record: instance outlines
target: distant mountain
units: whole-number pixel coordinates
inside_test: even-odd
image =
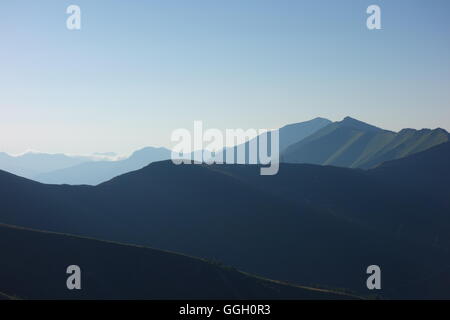
[[[51,154],[30,152],[19,156],[12,156],[2,152],[0,152],[0,170],[4,170],[20,176],[32,179],[37,175],[50,171],[58,170],[79,164],[93,160],[88,157],[78,156],[69,156],[62,154]]]
[[[279,129],[280,141],[280,151],[282,151],[291,145],[302,140],[307,137],[321,129],[332,123],[330,120],[323,118],[318,117],[308,121],[297,123],[287,125]]]
[[[288,147],[282,154],[282,161],[290,163],[305,163],[367,169],[374,167],[386,161],[397,159],[419,152],[448,141],[450,136],[448,132],[440,128],[435,130],[425,129],[420,130],[404,129],[397,133],[381,129],[349,117],[346,117],[343,121],[332,123],[302,140]]]
[[[117,157],[118,155],[117,153],[113,152],[95,152],[94,154],[95,156],[106,157]]]
[[[158,161],[170,159],[171,153],[168,149],[162,148],[147,147],[133,153],[130,157],[123,160],[115,161],[98,161],[79,164],[71,167],[42,174],[35,176],[34,180],[45,183],[54,184],[69,184],[78,185],[82,184],[91,185],[96,185],[111,179],[116,176],[139,169],[155,161]]]
[[[429,187],[424,190],[411,189],[408,183],[393,184],[378,169],[367,171],[316,165],[282,164],[276,176],[260,176],[258,165],[174,165],[169,161],[153,163],[142,169],[115,178],[95,187],[46,185],[20,178],[0,171],[0,193],[3,197],[0,214],[0,222],[47,230],[69,233],[122,242],[140,244],[220,261],[248,272],[266,277],[314,287],[346,288],[360,295],[374,294],[367,290],[365,269],[375,263],[382,267],[384,288],[379,294],[388,298],[450,298],[449,290],[444,285],[450,262],[450,227],[449,206],[434,196],[439,185]],[[429,158],[442,155],[445,159],[434,169],[444,173],[450,162],[446,153],[435,152]],[[407,173],[413,175],[422,170],[429,170],[425,162]]]
[[[314,133],[330,124],[331,122],[330,120],[319,117],[308,121],[297,123],[287,125],[279,129],[279,147],[280,153],[288,147],[293,144],[300,141]],[[245,163],[249,163],[249,159],[248,154],[249,150],[249,146],[252,141],[258,141],[259,137],[252,139],[244,144],[246,152],[246,159]],[[237,155],[237,147],[233,147],[231,148],[226,148],[223,153],[224,162],[226,162],[226,156],[227,150],[229,153],[231,149],[234,149],[235,163],[238,163],[236,153]],[[221,156],[219,153],[219,159]]]
[[[3,298],[30,299],[281,299],[347,299],[352,297],[344,294],[323,291],[312,288],[303,288],[258,278],[212,262],[174,253],[143,247],[97,240],[69,235],[21,228],[0,224],[0,242],[10,244],[2,249],[0,269],[0,288]],[[69,290],[65,287],[67,276],[66,271],[67,267],[74,264],[81,266],[81,290]],[[34,272],[28,272],[31,266]]]

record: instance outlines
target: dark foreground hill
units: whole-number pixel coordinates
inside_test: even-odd
[[[271,278],[316,287],[346,288],[363,295],[370,294],[366,286],[366,267],[375,263],[381,267],[383,276],[383,290],[377,293],[389,298],[450,298],[450,291],[444,285],[450,266],[449,208],[432,185],[425,188],[411,188],[409,183],[393,183],[377,170],[368,171],[311,165],[283,164],[277,176],[259,176],[259,166],[241,165],[173,165],[170,161],[154,163],[138,171],[132,172],[95,187],[43,185],[5,173],[0,173],[0,190],[2,197],[1,222],[130,243],[141,244],[220,261],[245,271]],[[441,167],[449,165],[448,153],[440,151],[429,157],[448,157],[431,168],[418,166],[407,174],[414,175],[418,172],[447,172]],[[410,161],[406,158],[396,161]]]
[[[228,267],[221,266],[207,261],[173,253],[142,247],[28,229],[5,225],[0,225],[0,240],[2,244],[0,271],[0,296],[4,299],[177,299],[346,299],[355,297],[318,289],[297,287],[255,277]],[[74,263],[81,268],[81,290],[68,290],[66,286],[67,277],[66,268]]]
[[[418,153],[397,161],[389,161],[384,163],[371,172],[382,178],[398,185],[408,185],[413,188],[441,192],[448,192],[450,189],[449,179],[450,173],[450,167],[449,163],[450,157],[450,141],[436,146],[424,152]]]
[[[329,211],[347,220],[394,234],[398,237],[423,244],[450,248],[450,186],[448,182],[450,177],[450,143],[447,142],[404,158],[388,162],[374,169],[368,170],[358,170],[326,166],[283,164],[279,173],[275,176],[263,177],[258,175],[257,168],[238,166],[216,166],[215,170],[228,174],[277,197],[300,204],[309,204],[314,208]]]

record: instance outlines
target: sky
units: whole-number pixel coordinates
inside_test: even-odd
[[[260,128],[271,129],[321,116],[334,121],[350,116],[383,128],[397,131],[403,128],[450,128],[450,0],[370,0],[154,0],[142,1],[101,0],[41,1],[1,0],[0,5],[0,151],[16,154],[31,150],[54,153],[87,154],[97,152],[114,152],[125,154],[146,146],[173,146],[170,137],[174,129],[183,128],[193,130],[193,121],[202,120],[205,128]],[[66,26],[66,8],[73,3],[81,8],[81,30],[68,30]],[[381,7],[381,30],[370,30],[366,27],[367,7],[373,3]]]

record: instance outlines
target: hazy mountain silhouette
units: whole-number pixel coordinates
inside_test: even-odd
[[[450,297],[450,291],[438,284],[448,272],[450,261],[448,250],[450,246],[448,205],[434,196],[439,185],[418,191],[401,182],[394,184],[378,169],[368,171],[316,165],[282,164],[278,176],[259,176],[259,165],[174,165],[169,161],[153,163],[143,169],[126,174],[94,187],[45,185],[0,172],[0,191],[4,198],[0,215],[0,222],[48,230],[84,235],[123,242],[141,244],[221,261],[245,271],[276,279],[312,286],[320,285],[335,288],[348,288],[360,294],[370,294],[365,285],[367,265],[377,264],[382,267],[385,286],[381,294],[387,297],[399,298]],[[432,168],[417,166],[406,174],[413,175],[422,170],[445,173],[450,163],[448,153],[431,149],[424,152],[425,158],[448,157]],[[396,161],[411,161],[410,157]]]
[[[318,117],[311,120],[303,122],[291,124],[285,126],[279,129],[279,149],[281,153],[284,150],[289,146],[295,143],[300,141],[314,133],[330,124],[331,122],[330,120],[323,118]],[[252,141],[258,142],[259,137],[257,137],[240,146],[245,148],[246,152],[245,162],[239,162],[236,155],[237,153],[237,146],[231,148],[227,148],[223,151],[223,155],[219,154],[217,158],[223,157],[223,162],[227,162],[226,159],[227,150],[229,153],[231,149],[234,149],[234,163],[249,163],[249,159],[248,155],[249,151],[249,146]]]
[[[317,117],[317,118],[307,121],[299,123],[290,124],[280,128],[280,151],[282,151],[291,145],[297,142],[302,140],[308,136],[314,133],[332,123],[330,120],[323,118]]]
[[[40,182],[54,184],[69,184],[78,185],[83,184],[92,185],[96,185],[111,179],[116,176],[142,168],[152,162],[170,159],[171,153],[168,149],[151,147],[147,147],[133,153],[129,158],[117,161],[99,161],[84,163],[71,167],[42,174],[35,177],[35,180]]]
[[[12,156],[2,152],[0,152],[0,169],[7,171],[26,178],[32,179],[37,175],[54,170],[58,170],[80,164],[85,162],[92,161],[92,159],[88,157],[78,156],[69,156],[62,154],[51,154],[30,152],[19,156]]]
[[[117,153],[113,152],[95,152],[94,154],[95,156],[108,157],[117,157],[118,155]]]
[[[449,141],[449,133],[441,128],[435,130],[425,129],[420,130],[404,129],[397,133],[381,129],[349,117],[346,117],[343,121],[332,123],[302,140],[288,147],[282,155],[282,161],[292,163],[305,163],[356,168],[371,168],[386,161],[398,159],[427,149],[439,144]]]
[[[2,249],[0,269],[0,290],[4,297],[13,297],[21,299],[281,299],[344,299],[352,297],[342,294],[297,287],[255,277],[215,263],[178,254],[144,247],[103,241],[63,234],[58,234],[42,231],[26,229],[0,224],[0,242],[10,244]],[[82,290],[70,290],[66,289],[67,267],[74,264],[80,266],[82,274]]]

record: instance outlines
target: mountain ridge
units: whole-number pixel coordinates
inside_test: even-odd
[[[384,277],[391,285],[383,294],[388,297],[424,297],[425,286],[434,287],[430,282],[415,283],[406,281],[409,290],[396,291],[403,279],[421,278],[449,264],[448,250],[450,246],[448,206],[427,197],[434,192],[434,188],[418,193],[404,184],[393,185],[376,171],[301,164],[282,164],[276,176],[259,176],[259,165],[175,165],[168,161],[153,163],[140,170],[125,174],[94,187],[45,185],[15,179],[5,180],[0,174],[0,190],[4,197],[0,222],[129,243],[140,244],[220,261],[244,271],[270,278],[316,287],[324,285],[337,288],[344,287],[364,295],[366,289],[363,269],[375,261],[384,267]],[[427,297],[445,297],[448,291],[436,288],[427,293]],[[411,258],[421,255],[423,261],[411,263]],[[328,267],[333,260],[333,268]],[[449,165],[443,160],[442,165]]]
[[[331,123],[331,121],[325,118],[317,117],[310,120],[286,125],[278,129],[279,137],[279,149],[280,153],[288,147],[296,142],[300,141]],[[244,143],[231,147],[225,148],[219,153],[217,158],[220,159],[223,157],[223,161],[217,161],[227,163],[226,157],[227,153],[234,149],[234,163],[238,163],[243,162],[237,159],[237,151],[239,147],[244,147],[245,153],[245,159],[243,163],[250,164],[249,155],[251,142],[256,142],[257,149],[256,152],[259,153],[259,140],[261,135],[260,135]],[[268,149],[270,151],[270,130],[267,137]]]
[[[387,161],[401,158],[414,153],[422,151],[450,140],[450,134],[442,128],[417,130],[413,129],[404,129],[398,132],[388,131],[346,116],[343,120],[331,124],[287,148],[281,155],[282,161],[290,163],[306,163],[368,169]]]
[[[29,240],[26,245],[28,249],[19,253],[15,250],[4,249],[1,257],[5,259],[0,268],[0,289],[11,294],[2,293],[4,299],[180,299],[353,299],[361,299],[348,293],[296,286],[269,279],[265,279],[205,260],[178,253],[159,250],[147,247],[83,237],[73,235],[0,224],[0,239],[9,241],[23,239]],[[65,281],[65,268],[76,261],[82,270],[82,290],[71,291],[64,287]],[[27,266],[24,260],[33,260],[33,273],[24,272]],[[12,275],[21,274],[23,279],[19,284]],[[113,267],[109,261],[122,260],[118,267]],[[39,252],[40,260],[32,259]],[[95,251],[95,262],[91,258]]]
[[[119,175],[139,169],[155,161],[170,159],[171,151],[162,147],[145,147],[134,152],[126,159],[114,161],[98,161],[79,164],[78,165],[42,174],[35,177],[35,180],[43,183],[81,185],[96,185],[111,179]]]

